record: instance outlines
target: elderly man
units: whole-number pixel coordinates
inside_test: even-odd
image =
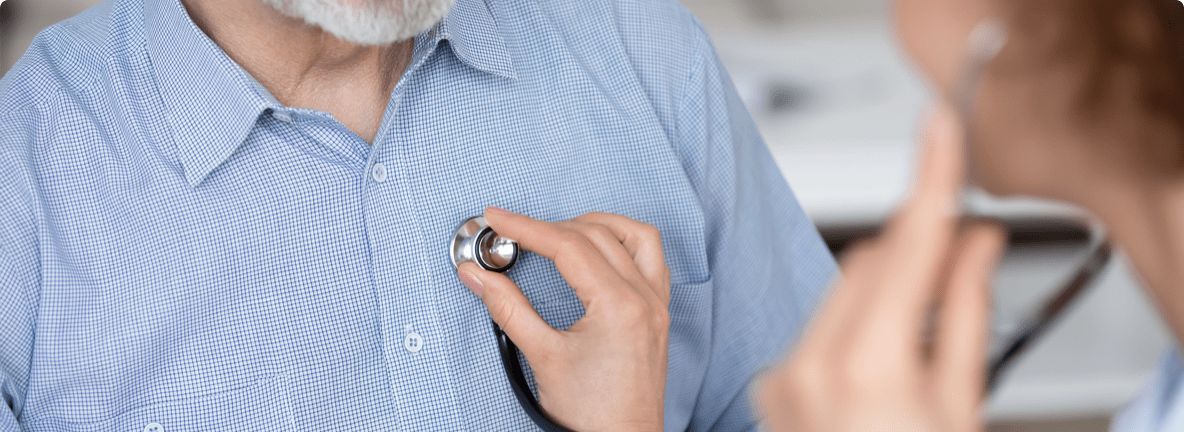
[[[665,400],[666,430],[751,430],[747,382],[797,334],[834,271],[834,263],[774,164],[696,19],[672,0],[274,0],[112,0],[43,32],[0,86],[0,430],[519,430],[533,427],[507,383],[487,311],[459,280],[445,250],[457,223],[491,205],[554,222],[595,210],[623,215],[659,227],[671,277],[669,370]],[[548,324],[564,329],[585,311],[550,260],[527,253],[511,274]]]

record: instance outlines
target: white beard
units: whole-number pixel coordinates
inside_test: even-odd
[[[301,19],[345,41],[363,45],[386,45],[409,39],[431,28],[447,15],[455,0],[356,0],[363,5],[357,6],[342,4],[350,0],[263,0],[286,15]]]

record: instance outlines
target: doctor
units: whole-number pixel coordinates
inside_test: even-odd
[[[971,30],[986,18],[1000,19],[1009,27],[1010,42],[987,68],[979,85],[971,123],[940,107],[926,127],[924,155],[914,193],[879,237],[860,246],[844,260],[844,276],[794,352],[753,389],[769,430],[822,431],[973,431],[982,429],[982,401],[990,276],[1004,245],[1002,230],[990,224],[960,221],[956,197],[964,179],[964,160],[972,160],[973,180],[999,196],[1031,195],[1071,202],[1092,211],[1107,225],[1115,242],[1129,255],[1149,294],[1178,340],[1184,339],[1184,7],[1177,0],[899,0],[896,11],[901,41],[945,101],[953,100],[968,63],[966,41]],[[1184,431],[1184,375],[1178,352],[1172,352],[1146,389],[1115,419],[1114,431]],[[935,337],[927,343],[922,333],[930,305],[940,305]],[[536,222],[525,218],[490,219],[496,230],[508,231]],[[630,397],[623,388],[586,388],[606,399]],[[526,355],[534,367],[545,368],[552,358]],[[518,340],[538,339],[535,333],[525,331],[511,336]],[[639,355],[637,361],[660,362]],[[966,132],[961,124],[977,125]]]

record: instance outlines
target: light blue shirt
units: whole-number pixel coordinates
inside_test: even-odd
[[[1164,358],[1159,368],[1151,377],[1145,387],[1127,407],[1116,416],[1111,426],[1113,432],[1165,432],[1184,431],[1184,367],[1178,350],[1173,349]]]
[[[0,431],[427,430],[522,430],[534,427],[511,393],[484,306],[456,278],[446,247],[457,224],[491,204],[546,220],[564,220],[593,210],[623,214],[659,227],[672,273],[671,339],[665,421],[667,430],[745,430],[754,427],[746,387],[756,372],[780,355],[801,330],[835,271],[835,264],[778,170],[695,18],[674,0],[459,0],[445,21],[416,39],[413,59],[392,94],[377,140],[370,146],[326,113],[282,106],[192,24],[178,0],[111,0],[42,33],[0,86]],[[582,315],[581,304],[548,260],[528,253],[511,273],[549,324],[565,329]]]

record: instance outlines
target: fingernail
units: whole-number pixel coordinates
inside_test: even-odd
[[[460,272],[458,276],[467,288],[469,288],[476,296],[481,297],[484,289],[483,286],[479,280],[470,274],[466,272]]]
[[[509,215],[514,214],[511,212],[494,206],[490,206],[486,208],[486,212],[501,215]]]

